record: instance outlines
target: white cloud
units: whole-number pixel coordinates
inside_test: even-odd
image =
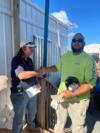
[[[71,22],[68,17],[67,12],[66,12],[62,10],[63,11],[57,12],[52,13],[53,16],[62,22],[70,27],[78,28],[77,27],[79,26],[76,24]]]
[[[93,44],[86,45],[84,48],[84,51],[88,53],[100,53],[100,44],[93,43]]]
[[[70,34],[69,32],[67,36],[69,37],[67,38],[71,38],[77,33],[72,32]]]

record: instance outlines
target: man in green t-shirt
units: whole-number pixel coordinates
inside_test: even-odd
[[[71,46],[72,50],[72,52],[68,52],[62,56],[59,62],[54,66],[49,67],[40,69],[35,71],[28,72],[25,74],[29,76],[29,77],[33,75],[34,76],[42,75],[47,73],[52,72],[60,71],[61,73],[61,81],[59,86],[57,95],[65,99],[65,101],[58,105],[58,107],[56,111],[57,117],[57,121],[54,129],[54,133],[63,133],[64,131],[64,127],[66,123],[67,119],[68,114],[69,115],[72,121],[72,133],[85,133],[87,132],[86,127],[84,127],[86,115],[86,112],[89,104],[90,90],[95,86],[96,80],[96,66],[94,60],[89,55],[84,52],[83,53],[84,44],[85,46],[85,41],[84,36],[80,33],[76,33],[78,34],[75,34],[72,40]],[[71,76],[71,78],[73,77],[78,80],[78,84],[79,83],[76,89],[72,87],[71,90],[66,84],[66,83]]]

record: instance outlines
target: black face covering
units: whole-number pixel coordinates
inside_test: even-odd
[[[71,47],[73,52],[75,53],[79,53],[83,51],[84,45],[83,45],[79,47],[75,47],[72,45]]]
[[[84,45],[83,43],[80,47],[74,47],[72,43],[71,47],[73,52],[75,53],[79,53],[83,51]]]

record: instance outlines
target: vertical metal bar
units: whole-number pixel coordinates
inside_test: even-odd
[[[43,66],[46,67],[47,65],[47,52],[48,38],[48,29],[49,15],[49,0],[45,0],[45,17],[44,30],[44,48],[43,61]]]
[[[20,46],[20,20],[19,16],[20,12],[20,0],[13,0],[13,9],[14,23],[14,45],[15,43],[14,48],[14,53],[15,53],[19,50]]]
[[[61,42],[60,38],[61,40],[60,36],[59,23],[57,21],[57,31],[58,41],[58,45],[59,53],[59,57],[61,57],[61,43],[59,42]]]

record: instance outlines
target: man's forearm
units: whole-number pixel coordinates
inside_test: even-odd
[[[31,78],[31,77],[43,75],[51,72],[56,72],[57,70],[58,69],[54,66],[50,66],[52,67],[42,68],[35,71],[24,71],[18,74],[18,77],[20,80],[25,79]]]
[[[86,84],[82,84],[80,87],[73,91],[68,91],[70,90],[63,91],[60,95],[63,97],[67,99],[73,97],[74,96],[78,96],[86,93],[90,91],[91,88],[90,85]]]
[[[90,85],[88,84],[83,84],[72,93],[75,93],[77,95],[81,95],[86,93],[90,91],[91,89]]]
[[[56,66],[49,66],[51,67],[42,68],[35,71],[36,73],[37,71],[37,75],[42,75],[52,72],[56,72],[57,70]]]

